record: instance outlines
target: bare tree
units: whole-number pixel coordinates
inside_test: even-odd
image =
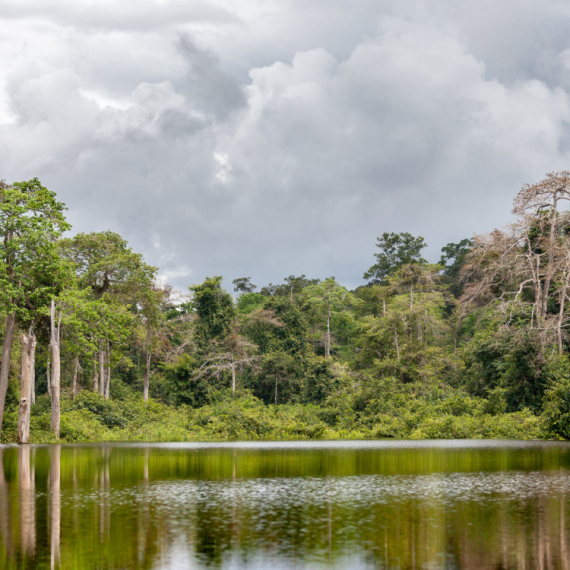
[[[505,313],[507,325],[516,310],[524,308],[531,314],[528,329],[533,330],[544,344],[556,338],[558,349],[562,353],[564,330],[567,325],[566,302],[569,298],[570,274],[570,211],[561,207],[570,200],[570,170],[557,173],[550,173],[540,183],[524,185],[514,201],[513,213],[517,216],[517,220],[503,231],[497,230],[482,236],[475,236],[473,245],[463,272],[463,279],[468,281],[462,301],[482,305],[498,301],[500,310]],[[557,311],[551,310],[554,305],[559,306]]]
[[[21,369],[21,389],[19,407],[17,438],[18,444],[28,444],[30,432],[30,414],[32,402],[32,383],[33,369],[35,358],[34,358],[36,343],[36,338],[31,328],[28,334],[22,334],[21,339],[22,346]]]

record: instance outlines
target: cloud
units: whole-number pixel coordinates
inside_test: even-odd
[[[105,2],[96,18],[94,4],[80,2],[65,15],[57,3],[43,2],[35,15],[10,3],[7,15],[15,24],[9,38],[4,75],[0,74],[0,102],[4,100],[4,124],[0,124],[1,177],[14,181],[37,176],[70,206],[69,215],[76,231],[116,230],[179,287],[222,273],[228,280],[249,274],[257,284],[279,281],[291,273],[322,277],[334,275],[350,287],[361,283],[362,273],[372,264],[375,238],[385,231],[406,231],[426,237],[434,261],[443,245],[508,222],[511,198],[523,183],[540,179],[548,171],[568,168],[570,105],[567,82],[568,50],[561,39],[560,22],[567,18],[558,2],[529,2],[516,13],[515,24],[533,41],[518,47],[507,37],[514,3],[491,12],[490,4],[440,2],[357,2],[354,16],[347,16],[345,4],[335,0],[326,5],[283,0],[269,5],[250,0],[239,7],[220,1],[213,10],[176,2],[129,4],[136,26],[126,26],[123,10]],[[511,57],[502,53],[508,43]]]

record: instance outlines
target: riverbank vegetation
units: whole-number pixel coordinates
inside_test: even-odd
[[[223,288],[221,276],[213,276],[181,293],[157,279],[157,271],[113,231],[64,236],[69,229],[63,204],[37,180],[0,185],[0,303],[3,343],[0,371],[0,419],[3,442],[95,441],[118,440],[165,441],[245,439],[361,438],[570,438],[570,371],[568,334],[570,285],[570,172],[550,173],[542,182],[525,186],[515,198],[513,225],[444,246],[437,265],[423,259],[424,239],[407,233],[384,233],[377,239],[374,265],[364,272],[364,284],[351,292],[332,277],[323,280],[291,275],[281,283],[256,287],[247,276],[233,280],[235,297]]]

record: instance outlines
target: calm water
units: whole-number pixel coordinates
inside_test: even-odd
[[[0,446],[0,568],[60,568],[96,569],[245,568],[278,570],[295,568],[400,569],[464,568],[469,569],[570,569],[570,444],[523,442],[391,442],[329,442],[307,443],[37,446]]]

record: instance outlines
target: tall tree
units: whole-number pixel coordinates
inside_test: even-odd
[[[157,268],[146,264],[141,254],[135,253],[128,246],[127,241],[114,231],[88,233],[80,233],[73,237],[60,240],[59,246],[62,257],[68,259],[74,263],[81,288],[91,288],[96,297],[100,298],[107,294],[120,299],[126,303],[132,303],[136,301],[138,293],[141,288],[147,288],[151,286],[156,274]]]
[[[42,186],[38,179],[10,184],[0,183],[0,303],[7,315],[0,370],[0,432],[2,423],[10,366],[10,359],[17,321],[26,323],[32,313],[48,303],[61,287],[65,272],[65,268],[57,254],[55,240],[66,230],[70,228],[63,215],[64,205],[56,200],[55,193]]]
[[[192,294],[192,305],[198,317],[198,321],[196,325],[196,338],[201,347],[205,349],[210,341],[217,340],[222,340],[230,334],[235,315],[235,308],[233,300],[230,294],[223,290],[221,285],[222,279],[221,275],[206,279],[202,284],[190,286],[190,290]]]
[[[469,280],[464,296],[466,302],[479,304],[498,303],[507,316],[524,308],[528,311],[527,326],[545,344],[555,337],[559,353],[563,351],[564,330],[568,320],[566,308],[570,292],[570,212],[562,207],[564,203],[570,201],[570,172],[549,173],[540,183],[525,185],[515,198],[513,212],[518,218],[506,231],[496,230],[487,235],[476,236],[463,271],[464,279]]]
[[[333,334],[333,327],[338,329],[342,322],[352,318],[352,314],[349,309],[361,303],[357,298],[344,287],[336,283],[335,279],[331,277],[318,284],[308,286],[303,290],[304,307],[312,317],[313,321],[318,329],[324,332],[324,352],[326,358],[330,358]]]
[[[376,246],[381,250],[374,255],[377,261],[364,275],[364,279],[371,280],[371,283],[378,283],[383,281],[389,275],[405,264],[417,264],[426,263],[426,261],[421,255],[421,250],[425,248],[426,244],[423,237],[416,237],[407,232],[395,233],[393,232],[389,233],[385,232],[378,238]]]
[[[251,293],[258,287],[251,283],[251,277],[243,277],[239,278],[233,280],[232,282],[234,286],[234,291],[241,294],[246,293]]]

